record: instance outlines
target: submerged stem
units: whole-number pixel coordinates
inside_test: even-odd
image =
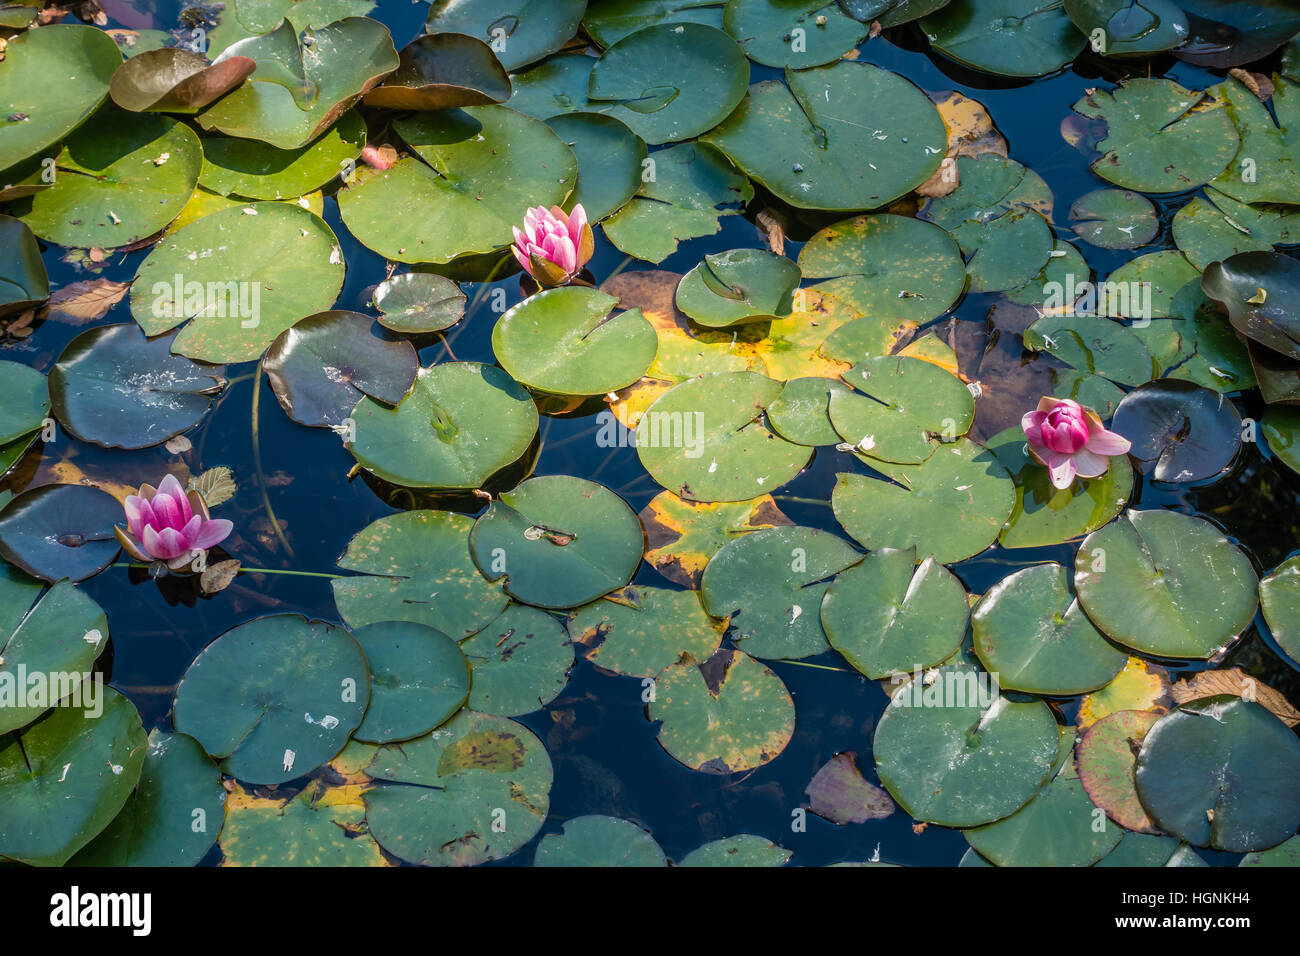
[[[254,375],[251,414],[251,436],[254,467],[264,507],[274,532],[290,558],[295,557],[294,552],[280,526],[271,504],[260,457],[259,422],[260,398],[260,389],[263,366],[262,360],[259,359]]]

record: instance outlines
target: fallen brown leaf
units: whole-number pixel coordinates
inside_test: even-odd
[[[1175,682],[1170,691],[1176,703],[1181,704],[1196,699],[1223,694],[1236,696],[1259,703],[1290,727],[1300,726],[1300,711],[1293,707],[1283,694],[1238,668],[1199,672],[1190,680]]]
[[[48,318],[74,325],[83,325],[101,318],[127,294],[131,284],[101,278],[74,282],[54,292],[50,297]]]

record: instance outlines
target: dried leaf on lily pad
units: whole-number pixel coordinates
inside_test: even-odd
[[[868,782],[856,765],[856,753],[847,751],[836,755],[818,771],[806,788],[812,812],[836,824],[860,823],[889,816],[894,811],[894,803],[886,791]]]
[[[1173,683],[1171,689],[1173,700],[1178,704],[1206,697],[1226,694],[1257,702],[1271,712],[1290,728],[1300,725],[1300,712],[1287,699],[1285,695],[1238,668],[1230,668],[1199,672],[1189,679]]]
[[[235,559],[229,559],[210,566],[203,570],[200,577],[200,587],[204,594],[210,595],[220,592],[230,585],[238,574],[241,566],[240,562]]]

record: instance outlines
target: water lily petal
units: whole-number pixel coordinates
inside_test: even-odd
[[[1080,477],[1089,478],[1097,477],[1105,473],[1109,466],[1110,461],[1108,456],[1096,453],[1086,448],[1076,453],[1073,458],[1077,473]]]
[[[1057,453],[1053,453],[1049,458],[1048,465],[1051,481],[1054,487],[1064,490],[1070,487],[1076,475],[1077,471],[1075,456]]]
[[[191,546],[196,549],[205,550],[222,542],[230,535],[233,529],[233,523],[226,519],[210,519],[203,524]]]
[[[1090,452],[1100,455],[1110,456],[1127,454],[1131,448],[1131,442],[1117,433],[1106,429],[1091,432],[1086,448]]]

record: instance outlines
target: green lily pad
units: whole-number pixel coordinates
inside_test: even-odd
[[[631,821],[600,815],[574,817],[565,823],[561,832],[544,835],[537,847],[534,867],[667,867],[667,860],[664,852],[649,832]]]
[[[0,445],[5,445],[40,429],[51,408],[51,402],[46,377],[31,367],[17,362],[1,361],[0,366]]]
[[[868,359],[844,374],[843,379],[859,392],[831,394],[829,405],[830,420],[838,434],[859,453],[871,459],[902,464],[919,464],[927,460],[941,445],[940,437],[950,441],[970,430],[975,410],[974,397],[961,380],[929,361],[901,356],[879,356]]]
[[[727,158],[711,147],[700,143],[684,143],[658,152],[645,161],[655,165],[644,168],[640,189],[625,206],[603,223],[604,234],[620,251],[646,261],[660,262],[676,251],[679,241],[716,234],[720,228],[719,217],[740,213],[740,205],[753,197],[753,187]]]
[[[842,440],[835,428],[830,417],[831,403],[837,395],[852,395],[851,389],[842,383],[831,379],[816,377],[805,377],[787,381],[778,398],[768,408],[768,419],[772,430],[787,440],[801,445],[814,446],[836,445]]]
[[[729,867],[782,866],[793,856],[793,852],[777,845],[766,839],[752,834],[741,834],[734,836],[712,841],[697,848],[689,853],[676,865],[682,867]]]
[[[787,73],[784,82],[769,79],[754,85],[736,110],[702,140],[717,147],[783,201],[799,208],[852,211],[882,207],[926,181],[939,167],[946,151],[946,129],[935,105],[904,77],[868,63],[838,61],[835,65]],[[863,111],[870,104],[871,122],[863,122]]]
[[[356,110],[348,110],[325,132],[308,144],[294,149],[281,149],[257,140],[220,136],[208,136],[203,142],[205,164],[199,179],[200,185],[216,193],[257,199],[276,200],[301,197],[328,184],[356,160],[366,143],[366,122]]]
[[[573,286],[545,290],[524,300],[504,314],[493,329],[491,346],[500,364],[516,381],[534,390],[559,395],[599,395],[631,385],[642,377],[653,362],[659,343],[654,329],[638,308],[611,314],[619,300],[596,289]]]
[[[798,474],[810,458],[810,449],[781,439],[763,423],[764,409],[779,397],[783,385],[754,372],[727,372],[704,375],[678,384],[657,400],[643,416],[637,428],[637,452],[644,467],[659,484],[692,501],[741,501],[775,489]]]
[[[176,218],[195,188],[203,160],[199,138],[184,124],[165,116],[128,113],[108,108],[81,126],[66,142],[56,161],[57,175],[53,186],[15,202],[14,209],[38,237],[62,245],[110,249],[132,244],[155,234]]]
[[[644,558],[669,580],[691,588],[698,587],[699,578],[711,557],[733,537],[757,529],[791,524],[769,494],[738,502],[689,502],[666,490],[655,496],[640,514],[649,542]]]
[[[1094,50],[1106,56],[1140,56],[1158,53],[1177,47],[1188,40],[1189,29],[1187,16],[1175,0],[1064,0],[1065,11],[1080,32],[1090,37],[1098,37],[1100,45],[1094,42]]]
[[[1233,403],[1217,393],[1190,382],[1174,380],[1160,380],[1143,385],[1126,395],[1115,411],[1111,429],[1132,442],[1131,453],[1145,472],[1163,482],[1189,482],[1218,477],[1229,469],[1241,447],[1242,420]]]
[[[1277,117],[1276,125],[1268,107],[1241,82],[1229,80],[1210,90],[1226,101],[1228,114],[1240,138],[1241,144],[1235,158],[1211,183],[1214,187],[1241,203],[1262,203],[1273,202],[1295,205],[1296,194],[1300,187],[1300,137],[1296,137],[1295,124],[1300,112],[1300,87],[1286,79],[1279,77],[1271,98]]]
[[[85,697],[82,679],[90,679],[91,668],[107,646],[108,618],[97,603],[66,581],[59,581],[42,596],[40,585],[6,565],[0,577],[0,598],[6,620],[0,630],[0,684],[5,700],[0,708],[0,734],[21,728],[64,700],[82,701]]]
[[[585,658],[602,670],[621,675],[644,678],[655,676],[687,653],[696,660],[706,660],[719,648],[727,622],[715,620],[703,608],[699,591],[680,591],[649,587],[632,586],[614,592],[603,599],[573,611],[567,623],[568,634]]]
[[[636,194],[642,183],[643,164],[648,154],[645,142],[617,118],[597,113],[566,113],[546,119],[547,123],[574,152],[579,164],[578,186],[572,202],[583,206],[590,222],[598,222],[614,214]]]
[[[386,621],[359,627],[352,635],[364,653],[370,673],[370,697],[364,718],[353,734],[353,739],[379,744],[412,739],[423,735],[446,722],[467,702],[471,681],[470,665],[460,647],[447,635],[426,625],[408,621]]]
[[[1069,63],[1084,49],[1086,39],[1073,24],[1060,4],[1043,0],[954,0],[936,12],[923,18],[919,24],[935,50],[968,67],[1000,76],[1036,77],[1055,72]]]
[[[1119,826],[1096,825],[1094,806],[1078,779],[1062,775],[1048,784],[1020,810],[1003,820],[964,831],[965,838],[978,853],[998,866],[1090,866],[1112,851],[1124,835]]]
[[[368,106],[404,110],[432,110],[502,103],[511,96],[510,79],[491,47],[481,40],[455,31],[419,37],[400,51],[398,68],[378,86],[366,93],[364,100]]]
[[[739,46],[721,30],[699,24],[658,24],[641,29],[608,47],[590,70],[587,98],[592,108],[619,119],[647,143],[660,144],[691,139],[711,129],[730,114],[744,97],[749,80],[749,64]]]
[[[712,328],[719,328],[759,321],[767,321],[791,313],[793,293],[800,280],[799,267],[790,260],[766,250],[740,249],[708,255],[683,277],[677,288],[675,299],[677,308],[700,325]]]
[[[1076,555],[1074,582],[1079,601],[1091,620],[1112,640],[1146,654],[1174,658],[1209,659],[1247,628],[1257,608],[1257,579],[1249,558],[1208,521],[1168,511],[1130,511],[1121,519],[1087,536]]]
[[[93,486],[77,484],[50,484],[30,489],[10,499],[0,512],[0,557],[33,576],[51,583],[67,578],[75,582],[86,579],[109,565],[121,549],[113,530],[114,524],[125,521],[121,503],[111,495]]]
[[[440,331],[454,325],[464,317],[467,297],[456,282],[438,274],[421,272],[411,272],[395,275],[379,284],[372,296],[372,305],[380,312],[379,321],[385,327],[404,334],[415,334]]]
[[[6,169],[55,145],[90,117],[107,97],[113,75],[123,57],[111,37],[95,27],[55,23],[9,38],[0,72],[0,114],[6,117],[23,113],[28,118],[22,121],[6,121],[0,128],[0,169]]]
[[[1154,319],[1144,328],[1134,327],[1134,331],[1147,347],[1165,378],[1189,381],[1223,394],[1254,387],[1256,380],[1247,347],[1224,318],[1207,302],[1189,319]]]
[[[546,612],[524,605],[512,604],[488,626],[460,645],[472,668],[473,684],[468,706],[481,713],[510,716],[532,713],[554,700],[568,683],[569,673],[574,664],[574,650],[560,621]]]
[[[1106,716],[1092,725],[1080,740],[1077,749],[1077,757],[1080,781],[1095,805],[1104,809],[1109,817],[1127,830],[1150,834],[1159,832],[1141,803],[1134,779],[1138,751],[1145,736],[1161,716],[1153,711],[1121,710]]]
[[[1080,311],[1070,314],[1045,315],[1035,321],[1022,335],[1025,347],[1034,351],[1044,351],[1079,370],[1098,375],[1124,385],[1139,385],[1151,380],[1156,371],[1148,349],[1133,330],[1104,316]]]
[[[1238,136],[1222,100],[1217,99],[1208,91],[1192,92],[1167,79],[1138,77],[1126,80],[1113,91],[1095,90],[1074,104],[1073,109],[1084,117],[1106,123],[1106,132],[1096,147],[1102,155],[1092,162],[1091,169],[1102,178],[1123,188],[1148,193],[1169,193],[1193,189],[1215,178],[1231,161],[1238,148]]]
[[[1245,855],[1238,865],[1244,867],[1293,867],[1300,866],[1300,837],[1293,837],[1275,847],[1266,850],[1253,852]]]
[[[1294,471],[1300,472],[1300,426],[1300,410],[1288,405],[1272,405],[1267,408],[1261,423],[1261,429],[1267,441],[1269,449],[1277,459]]]
[[[234,0],[234,6],[240,26],[254,34],[266,32],[275,28],[283,18],[302,29],[323,26],[348,16],[363,17],[372,11],[376,5],[368,0]]]
[[[1300,661],[1300,556],[1294,556],[1283,562],[1260,581],[1259,589],[1261,609],[1274,639],[1287,656],[1294,661]]]
[[[723,23],[723,7],[725,0],[604,0],[590,5],[583,18],[582,24],[587,33],[603,47],[607,47],[630,34],[648,26],[664,23],[675,24],[698,23],[721,28]]]
[[[1243,252],[1266,252],[1278,245],[1290,245],[1300,242],[1300,212],[1281,206],[1252,206],[1241,203],[1208,185],[1205,189],[1205,198],[1195,197],[1174,215],[1171,231],[1178,248],[1197,270],[1203,270],[1212,262],[1221,261]]]
[[[732,540],[713,556],[701,579],[701,596],[706,612],[715,617],[730,618],[732,641],[752,657],[796,659],[823,653],[829,646],[818,610],[834,576],[864,559],[862,554],[838,536],[806,527],[783,527],[755,531]]]
[[[416,740],[382,747],[365,771],[381,784],[364,792],[368,830],[385,850],[402,860],[422,865],[469,866],[510,856],[533,838],[547,817],[553,773],[551,761],[541,741],[526,726],[505,718],[463,711],[440,730]]]
[[[965,634],[969,615],[967,595],[959,579],[930,556],[917,563],[916,549],[897,550],[885,548],[871,552],[857,565],[838,574],[821,600],[820,616],[830,643],[853,667],[872,679],[883,679],[897,672],[907,673],[939,665],[957,653]]]
[[[217,840],[224,822],[226,793],[221,784],[221,773],[191,736],[151,730],[137,787],[113,822],[71,861],[72,866],[143,866],[176,867],[197,865]]]
[[[345,630],[293,614],[278,614],[255,619],[225,632],[206,647],[189,667],[178,685],[173,708],[175,728],[196,738],[206,751],[219,760],[222,772],[250,783],[277,784],[300,777],[336,756],[363,718],[369,696],[369,673],[364,655],[357,643]]]
[[[1113,457],[1106,472],[1097,478],[1077,478],[1068,489],[1057,489],[1052,485],[1048,469],[1029,455],[1024,432],[1019,426],[1013,426],[992,437],[986,447],[1010,474],[1016,486],[1016,505],[999,536],[999,541],[1005,548],[1031,548],[1061,543],[1087,534],[1107,524],[1124,509],[1132,494],[1134,482],[1133,468],[1126,456]]]
[[[637,516],[618,495],[598,483],[560,475],[531,478],[493,502],[475,524],[469,540],[475,563],[490,580],[505,578],[505,591],[522,602],[548,608],[574,608],[628,584],[640,563],[644,536]]]
[[[669,755],[691,769],[714,774],[735,774],[761,766],[776,758],[791,740],[795,724],[795,708],[789,693],[780,678],[760,662],[736,650],[721,649],[702,664],[688,657],[668,667],[657,679],[648,710],[649,720],[661,723],[657,738]]]
[[[489,45],[507,70],[515,70],[557,51],[575,34],[586,8],[586,0],[443,0],[432,0],[426,24],[426,33],[460,33],[476,37]]]
[[[561,205],[573,189],[579,168],[573,152],[545,123],[499,105],[420,113],[394,122],[393,128],[417,155],[401,159],[389,170],[360,169],[355,180],[339,193],[340,213],[345,224],[362,244],[393,261],[446,263],[464,254],[496,252],[512,243],[512,228],[521,224],[528,207]],[[455,230],[429,230],[428,222],[457,222]]]
[[[1199,860],[1194,853],[1177,839],[1167,836],[1129,832],[1125,832],[1114,849],[1094,865],[1098,867],[1154,867],[1200,865],[1207,865],[1202,862],[1198,864],[1184,862],[1185,856],[1178,852],[1180,848]]]
[[[61,866],[115,820],[140,777],[147,743],[139,714],[129,700],[112,688],[102,687],[102,712],[95,718],[77,708],[57,708],[19,732],[0,736],[0,803],[6,810],[0,821],[0,857],[35,866]]]
[[[481,486],[489,477],[523,455],[536,434],[538,419],[536,407],[526,391],[505,373],[495,367],[469,362],[453,362],[419,369],[413,388],[393,409],[366,396],[353,411],[354,437],[346,446],[363,466],[383,479],[407,488],[473,489]]]
[[[553,56],[526,70],[511,76],[512,95],[505,105],[522,113],[544,120],[572,112],[587,112],[590,108],[587,100],[588,80],[595,58],[581,53],[567,53]]]
[[[1222,695],[1188,702],[1160,719],[1147,733],[1137,759],[1136,784],[1141,801],[1155,822],[1165,831],[1195,845],[1238,853],[1267,849],[1291,837],[1300,825],[1300,743],[1292,731],[1261,705],[1237,697]]]
[[[470,553],[469,537],[474,521],[466,516],[443,511],[413,510],[378,519],[356,534],[337,563],[341,569],[361,574],[331,581],[335,602],[341,618],[353,629],[383,621],[410,621],[432,627],[459,641],[489,624],[506,606],[508,598],[478,572]]]
[[[115,103],[123,109],[136,112],[196,113],[243,83],[256,69],[256,62],[247,57],[235,56],[211,65],[203,54],[184,49],[170,47],[140,52],[134,55],[117,68],[111,80],[110,94]]]
[[[1054,767],[1060,743],[1059,729],[1048,706],[1040,701],[1017,702],[1000,695],[988,676],[967,665],[948,665],[897,690],[878,722],[872,745],[879,779],[904,811],[917,820],[949,826],[977,826],[1007,817],[1025,805],[1037,792]]]
[[[365,809],[356,786],[329,787],[317,778],[290,799],[279,797],[257,797],[237,786],[229,796],[226,822],[219,839],[225,866],[307,866],[328,867],[389,865],[372,836],[365,832]]]
[[[122,324],[92,328],[76,337],[62,352],[49,377],[50,398],[55,415],[73,437],[108,447],[135,449],[156,446],[196,425],[208,412],[214,399],[225,388],[224,369],[197,364],[171,351],[171,336],[148,339],[136,324]]]
[[[949,231],[966,257],[966,267],[971,291],[990,292],[1017,289],[1034,279],[1047,264],[1055,246],[1046,218],[1052,211],[1052,193],[1042,178],[1034,171],[1010,159],[991,153],[976,157],[962,156],[956,161],[961,182],[951,194],[928,201],[918,216]]]
[[[4,265],[0,267],[0,316],[23,312],[40,304],[49,298],[48,274],[41,258],[39,245],[33,233],[25,223],[12,217],[0,215],[0,256],[3,256]]]
[[[730,0],[724,9],[723,28],[736,40],[749,58],[766,66],[800,69],[832,63],[854,48],[869,34],[869,24],[846,14],[837,3],[822,0]]]
[[[974,650],[984,667],[997,675],[1003,687],[1027,693],[1060,696],[1071,696],[1099,689],[1112,681],[1123,667],[1128,656],[1109,643],[1093,625],[1069,591],[1066,569],[1054,562],[1032,566],[1010,574],[985,592],[971,614]]]
[[[1159,223],[1154,204],[1144,196],[1129,190],[1099,189],[1080,197],[1070,208],[1070,218],[1078,221],[1072,228],[1076,235],[1095,246],[1107,249],[1134,249],[1150,243],[1159,232]]]
[[[1019,288],[1003,292],[1003,297],[1014,304],[1035,306],[1048,306],[1053,282],[1059,285],[1063,305],[1066,292],[1071,289],[1087,288],[1084,284],[1090,282],[1092,275],[1090,268],[1075,245],[1060,239],[1055,239],[1048,259],[1038,275]]]
[[[283,150],[295,150],[313,141],[384,77],[400,65],[387,27],[367,17],[349,17],[300,31],[288,19],[272,32],[233,43],[216,58],[217,65],[235,56],[255,59],[258,72],[246,83],[198,115],[201,127],[241,138],[259,140]]]
[[[923,464],[910,466],[867,461],[889,480],[885,481],[858,474],[838,474],[831,501],[835,517],[851,536],[869,550],[916,547],[918,554],[932,554],[939,563],[952,563],[976,555],[994,542],[1014,508],[1016,496],[1012,478],[989,450],[963,437],[954,444],[940,446]]]
[[[363,395],[389,405],[398,405],[413,385],[419,364],[418,355],[410,342],[382,329],[376,331],[373,318],[355,312],[329,311],[304,318],[279,335],[267,351],[263,364],[278,402],[291,419],[307,426],[343,426]]]
[[[1113,288],[1141,289],[1143,284],[1150,283],[1150,316],[1136,316],[1133,304],[1137,299],[1146,307],[1145,294],[1137,297],[1129,295],[1128,311],[1135,314],[1126,314],[1122,297],[1118,297],[1117,310],[1122,318],[1155,318],[1170,317],[1185,318],[1193,316],[1207,300],[1201,289],[1200,272],[1180,253],[1173,249],[1137,256],[1111,272],[1107,280]]]
[[[965,267],[958,246],[944,230],[926,221],[888,214],[858,217],[828,226],[817,232],[799,251],[798,265],[807,279],[826,279],[812,288],[833,295],[856,310],[875,319],[904,320],[921,324],[946,312],[958,298],[965,287]]]
[[[1270,251],[1241,253],[1221,262],[1209,264],[1202,275],[1202,290],[1225,310],[1233,328],[1244,337],[1292,360],[1300,360],[1300,310],[1295,307],[1295,296],[1300,293],[1300,263],[1288,256]]]
[[[326,223],[310,211],[287,203],[269,202],[215,212],[163,238],[141,264],[131,291],[131,313],[148,336],[155,336],[187,323],[172,342],[172,351],[201,362],[239,362],[257,359],[279,335],[302,318],[331,308],[343,284],[345,268],[337,238]]]

